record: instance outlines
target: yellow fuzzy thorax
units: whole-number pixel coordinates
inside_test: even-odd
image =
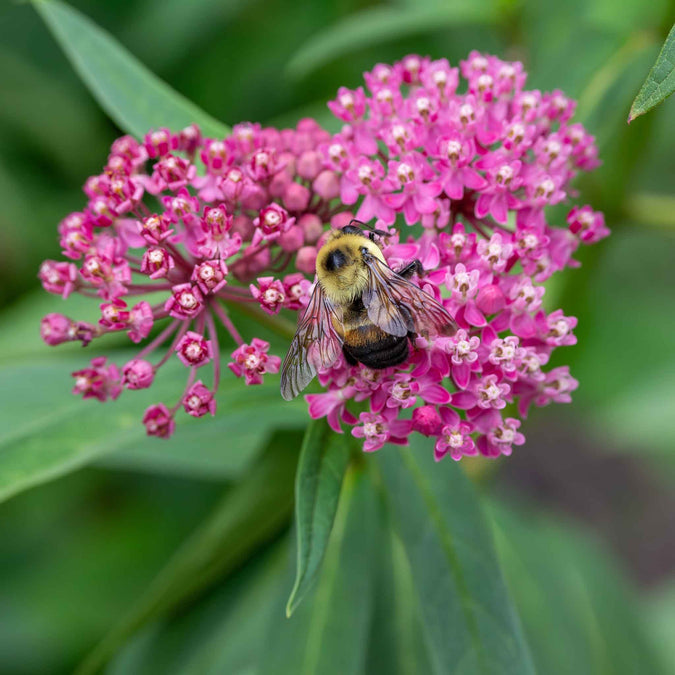
[[[327,298],[335,304],[341,306],[350,303],[364,292],[369,282],[369,274],[360,249],[365,248],[371,255],[386,263],[380,247],[365,236],[344,233],[340,230],[335,230],[318,252],[316,262],[316,273],[320,284]],[[328,271],[325,267],[327,257],[336,249],[340,250],[347,259],[347,264],[336,270]]]

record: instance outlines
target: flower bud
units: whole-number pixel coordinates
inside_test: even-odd
[[[309,244],[314,244],[324,232],[323,224],[320,218],[315,214],[308,213],[299,218],[298,223],[303,229],[305,242]]]
[[[326,201],[329,201],[338,197],[340,192],[339,180],[337,175],[335,172],[328,170],[323,170],[316,178],[313,182],[312,187],[315,192]]]
[[[491,284],[481,289],[477,295],[476,300],[476,305],[484,314],[489,315],[495,314],[504,308],[506,300],[503,292],[497,285]]]
[[[296,266],[298,270],[306,274],[313,274],[315,270],[317,252],[317,248],[313,246],[305,246],[300,248],[296,257]]]
[[[122,385],[128,389],[135,390],[147,388],[152,385],[154,378],[154,368],[149,362],[141,359],[133,359],[123,366],[122,373]]]
[[[169,438],[173,433],[175,429],[175,422],[170,412],[164,404],[155,404],[146,409],[143,419],[143,424],[145,425],[147,434],[151,436],[156,436],[160,438]]]
[[[55,346],[64,342],[70,341],[76,338],[76,327],[73,321],[64,315],[56,313],[51,313],[42,318],[40,330],[41,336],[44,342],[51,346]]]
[[[322,164],[321,154],[316,151],[310,150],[302,153],[298,159],[296,169],[298,175],[302,178],[309,180],[313,180],[318,175],[321,170]]]
[[[186,393],[182,401],[185,411],[190,415],[194,417],[201,417],[209,413],[213,416],[215,414],[216,404],[213,394],[201,381],[196,381]]]
[[[431,405],[424,405],[414,409],[412,416],[412,425],[413,429],[426,436],[436,435],[440,432],[442,425],[442,421],[436,407]]]
[[[311,197],[311,194],[308,188],[296,182],[290,182],[286,187],[283,194],[283,201],[286,208],[291,211],[301,211],[307,208]]]
[[[302,228],[294,224],[288,231],[284,233],[278,238],[278,242],[282,249],[288,252],[295,252],[304,244],[304,233]]]

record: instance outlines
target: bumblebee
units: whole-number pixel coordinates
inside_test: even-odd
[[[400,364],[408,360],[411,340],[418,335],[453,335],[457,328],[455,321],[443,306],[409,280],[415,274],[422,276],[423,270],[420,260],[414,260],[396,273],[389,267],[374,237],[387,235],[375,229],[364,233],[361,222],[352,220],[350,224],[333,232],[318,253],[316,261],[317,283],[282,366],[281,377],[281,393],[284,399],[291,400],[306,387],[318,371],[331,366],[342,352],[349,365],[360,363],[374,369],[382,369]]]

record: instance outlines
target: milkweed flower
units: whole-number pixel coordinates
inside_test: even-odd
[[[474,51],[456,67],[445,60],[411,55],[392,65],[378,64],[364,75],[365,86],[340,89],[328,106],[344,126],[332,136],[311,119],[301,120],[295,129],[279,130],[249,123],[237,124],[226,139],[203,138],[195,124],[176,134],[167,129],[150,130],[141,143],[126,135],[114,142],[103,172],[85,181],[85,208],[64,218],[58,228],[64,261],[44,261],[38,274],[45,290],[66,298],[74,292],[99,299],[101,319],[94,325],[51,312],[42,320],[41,333],[47,345],[79,340],[85,346],[104,334],[125,332],[140,351],[120,369],[101,356],[75,374],[75,393],[102,401],[118,397],[122,391],[154,387],[157,371],[173,358],[186,368],[186,386],[170,406],[160,402],[147,409],[142,419],[149,436],[170,437],[179,408],[195,418],[215,414],[222,353],[218,333],[226,333],[235,347],[227,363],[230,373],[253,386],[279,371],[281,360],[262,338],[240,335],[231,312],[239,304],[268,322],[289,311],[302,315],[310,297],[316,256],[329,227],[343,227],[354,217],[388,233],[379,241],[388,264],[395,270],[417,257],[425,272],[416,282],[451,312],[460,329],[451,337],[417,337],[407,362],[385,371],[350,365],[342,358],[317,376],[322,389],[306,396],[310,418],[325,418],[337,433],[346,425],[369,453],[388,443],[405,443],[412,432],[433,438],[435,459],[507,455],[525,440],[520,425],[531,407],[569,401],[578,384],[566,366],[545,369],[554,349],[575,344],[575,317],[543,309],[544,282],[562,269],[579,265],[572,257],[579,246],[593,244],[610,234],[601,212],[571,202],[574,176],[599,165],[594,138],[572,119],[576,103],[559,91],[527,90],[524,66]],[[568,204],[567,223],[556,222],[548,206]],[[197,368],[213,374],[196,381]]]
[[[74,393],[104,401],[118,397],[123,392],[153,387],[157,372],[172,358],[187,368],[185,389],[172,404],[157,403],[146,410],[143,421],[148,434],[166,439],[174,432],[176,415],[181,408],[193,418],[215,413],[221,369],[218,325],[237,346],[229,368],[249,385],[261,384],[265,375],[278,372],[281,358],[268,353],[269,343],[256,337],[246,346],[230,315],[232,307],[246,303],[272,315],[284,307],[298,310],[306,305],[311,282],[296,271],[279,280],[263,273],[288,267],[296,250],[315,244],[337,209],[332,197],[326,197],[333,173],[323,167],[318,147],[331,137],[312,120],[302,120],[295,129],[278,130],[247,123],[237,125],[226,139],[204,139],[195,124],[176,134],[166,128],[149,132],[141,143],[127,135],[115,141],[102,172],[84,182],[85,208],[65,217],[57,229],[65,261],[44,261],[38,275],[46,291],[66,297],[75,292],[99,300],[100,318],[96,324],[87,324],[53,312],[43,318],[40,335],[49,346],[79,340],[84,346],[106,334],[126,332],[132,343],[139,343],[139,352],[120,369],[102,357],[93,358],[89,367],[76,371]],[[194,378],[209,366],[213,369],[210,384]],[[321,173],[320,190],[312,188]]]
[[[321,148],[325,167],[339,177],[341,201],[354,207],[355,219],[376,221],[374,227],[391,232],[383,241],[383,255],[394,269],[417,257],[426,271],[418,283],[449,310],[460,327],[454,337],[416,338],[410,362],[381,372],[370,386],[362,381],[370,369],[341,362],[319,376],[326,393],[307,395],[312,417],[328,416],[333,428],[348,420],[350,402],[368,400],[369,412],[362,412],[351,434],[364,440],[364,450],[377,450],[386,442],[402,442],[412,431],[436,438],[435,459],[480,454],[489,457],[510,454],[513,446],[525,442],[515,411],[524,418],[532,405],[571,401],[570,394],[578,385],[566,366],[544,371],[554,349],[575,343],[576,320],[559,309],[548,313],[543,308],[544,282],[559,270],[579,265],[571,258],[580,244],[593,244],[609,234],[602,215],[587,205],[570,205],[567,223],[550,222],[547,207],[569,201],[574,194],[569,184],[579,172],[592,170],[598,163],[595,141],[580,124],[571,123],[576,103],[559,91],[548,93],[525,89],[526,75],[521,63],[510,63],[474,51],[455,68],[446,61],[412,55],[393,65],[379,64],[365,76],[366,89],[341,89],[329,107],[346,125]],[[395,423],[410,420],[407,433],[393,433]],[[422,225],[412,235],[405,235],[405,225]]]

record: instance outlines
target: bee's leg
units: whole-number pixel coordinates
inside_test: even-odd
[[[414,274],[416,274],[420,277],[422,277],[424,273],[424,270],[421,263],[418,259],[415,259],[399,271],[397,273],[398,275],[408,279]]]
[[[353,366],[357,365],[358,361],[354,358],[345,346],[343,346],[343,353],[346,361],[348,365]]]

